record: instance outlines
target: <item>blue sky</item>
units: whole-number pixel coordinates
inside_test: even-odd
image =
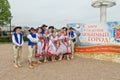
[[[94,8],[91,6],[92,0],[9,0],[11,7],[12,14],[13,18],[12,21],[12,25],[17,25],[33,27],[37,27],[41,25],[42,24],[52,25],[58,28],[65,26],[68,23],[98,23],[99,21],[99,9],[95,8]],[[110,21],[120,21],[120,10],[119,12],[120,6],[120,0],[116,0],[117,4],[116,6],[112,7],[107,10],[107,20]]]

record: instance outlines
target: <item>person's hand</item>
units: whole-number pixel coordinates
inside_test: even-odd
[[[22,48],[22,46],[19,46],[19,48]]]

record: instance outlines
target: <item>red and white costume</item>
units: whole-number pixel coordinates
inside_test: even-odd
[[[57,56],[60,55],[56,52],[56,48],[53,43],[52,40],[49,40],[46,44],[46,46],[45,51],[48,56]]]
[[[72,52],[71,53],[71,48],[67,39],[69,37],[66,35],[64,35],[63,40],[64,45],[66,46],[66,50],[65,54],[71,54]]]
[[[42,34],[38,34],[37,32],[37,37],[39,38],[39,42],[37,44],[37,52],[36,57],[42,57],[43,55],[43,53],[42,55],[45,44],[45,40]]]
[[[58,39],[60,40],[57,42],[57,53],[60,54],[64,54],[66,52],[66,48],[63,42],[63,36],[61,34]]]

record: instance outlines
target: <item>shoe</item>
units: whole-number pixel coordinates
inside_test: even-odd
[[[35,67],[33,65],[29,65],[29,69],[33,69]]]
[[[20,65],[22,64],[18,64],[18,65],[20,68],[24,66]]]
[[[16,63],[14,66],[15,68],[19,68],[19,67]]]
[[[39,61],[36,63],[40,64],[43,62]]]
[[[37,66],[37,63],[32,63],[33,66]]]

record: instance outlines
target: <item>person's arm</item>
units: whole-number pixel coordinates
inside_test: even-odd
[[[30,39],[31,42],[36,43],[37,43],[39,39],[37,38],[39,37],[34,38],[30,35],[28,35],[27,38]]]
[[[76,38],[77,36],[75,32],[74,33],[74,37],[72,38]]]
[[[24,43],[23,37],[22,36],[22,42],[21,47]]]
[[[15,37],[16,36],[12,35],[12,41],[14,45],[19,46],[21,45],[17,43],[15,39]]]

